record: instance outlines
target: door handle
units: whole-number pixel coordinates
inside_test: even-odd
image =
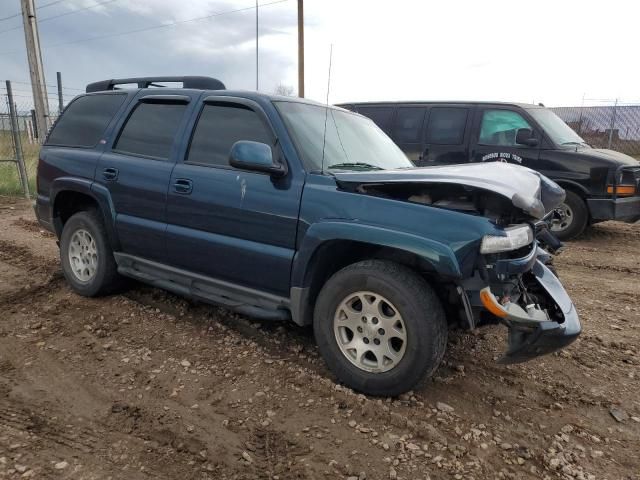
[[[113,181],[117,180],[119,172],[117,168],[108,167],[103,170],[103,178],[108,181]]]
[[[193,184],[192,180],[179,178],[175,180],[173,184],[173,188],[176,193],[185,194],[187,195],[191,193],[193,188]]]

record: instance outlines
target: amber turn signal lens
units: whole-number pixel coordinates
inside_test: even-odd
[[[619,196],[625,196],[634,195],[636,192],[636,187],[633,185],[616,185],[615,190]],[[607,193],[612,194],[614,193],[614,185],[608,185],[607,189]]]
[[[480,298],[482,303],[486,309],[496,316],[501,318],[505,318],[508,314],[506,310],[500,305],[494,295],[490,291],[489,287],[484,287],[480,292]]]

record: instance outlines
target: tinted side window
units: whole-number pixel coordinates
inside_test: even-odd
[[[271,134],[268,128],[254,111],[239,105],[205,105],[195,128],[187,158],[187,162],[209,165],[219,165],[226,166],[229,162],[229,155],[232,145],[237,141],[246,140],[264,143],[269,145],[273,143]]]
[[[391,130],[391,120],[394,109],[394,107],[377,107],[357,106],[357,112],[373,120],[376,125],[386,133],[389,134]]]
[[[422,107],[402,107],[398,109],[394,125],[393,134],[394,141],[401,143],[419,143],[426,108]]]
[[[139,103],[135,108],[124,126],[113,149],[120,152],[146,156],[162,159],[168,159],[179,125],[187,105],[183,104]]]
[[[427,131],[427,143],[432,144],[455,145],[459,145],[463,143],[465,129],[467,121],[468,109],[456,107],[435,107],[431,109]]]
[[[46,142],[49,145],[60,145],[78,147],[93,147],[98,143],[110,122],[126,98],[124,94],[100,94],[80,97],[71,103],[65,110],[61,118],[57,121]]]
[[[517,112],[506,110],[487,110],[483,113],[482,124],[479,139],[479,143],[485,145],[516,146],[516,134],[518,129],[523,128],[531,129],[529,123]]]

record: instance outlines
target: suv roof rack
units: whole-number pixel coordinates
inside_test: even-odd
[[[117,79],[110,79],[91,83],[86,86],[86,93],[119,89],[115,86],[126,84],[137,84],[139,88],[146,88],[150,86],[157,86],[162,87],[162,85],[153,85],[157,82],[182,82],[184,88],[188,88],[210,90],[222,90],[226,89],[225,85],[220,81],[212,77],[198,76],[161,76],[157,77],[140,77]]]

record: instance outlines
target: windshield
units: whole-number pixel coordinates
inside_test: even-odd
[[[533,108],[527,110],[530,114],[542,127],[546,133],[555,144],[562,145],[568,145],[572,146],[581,145],[588,146],[584,140],[561,119],[553,111],[543,108]]]
[[[412,163],[384,132],[377,127],[373,121],[359,115],[329,107],[296,102],[283,102],[273,102],[281,114],[306,167],[311,171],[352,170],[372,170],[404,168],[414,167]],[[323,163],[323,145],[324,147],[324,166]]]

